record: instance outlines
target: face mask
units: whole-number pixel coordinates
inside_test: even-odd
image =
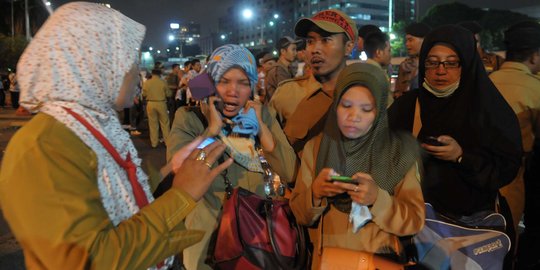
[[[424,78],[424,80],[423,87],[435,96],[439,98],[442,98],[447,97],[452,95],[459,86],[460,80],[458,80],[454,83],[444,88],[438,89],[440,88],[435,88],[434,86],[430,85],[426,78]]]

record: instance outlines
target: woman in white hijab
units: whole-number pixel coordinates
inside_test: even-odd
[[[230,159],[211,171],[209,164],[214,164],[225,148],[216,142],[202,150],[195,149],[203,139],[199,138],[178,152],[167,167],[176,171],[173,188],[154,201],[147,176],[140,168],[141,161],[127,132],[123,131],[114,109],[132,105],[136,80],[138,49],[144,36],[145,27],[114,10],[98,4],[75,2],[60,7],[43,26],[24,52],[18,64],[22,106],[37,114],[10,141],[4,158],[0,175],[0,201],[3,212],[15,236],[22,246],[28,269],[142,269],[146,268],[167,269],[172,263],[172,256],[202,239],[202,232],[186,230],[182,221],[202,196],[216,175],[232,163]]]

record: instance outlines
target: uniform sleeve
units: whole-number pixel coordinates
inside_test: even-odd
[[[275,112],[272,108],[264,107],[263,116],[263,120],[267,125],[272,135],[276,145],[272,152],[265,152],[265,156],[272,167],[277,174],[280,175],[281,180],[288,183],[294,182],[296,169],[298,165],[296,154],[288,141],[275,116]]]
[[[162,87],[166,97],[168,97],[168,98],[172,96],[172,92],[168,86],[164,81],[162,81],[163,83],[163,87]]]
[[[280,126],[284,127],[286,120],[284,117],[284,112],[286,104],[284,104],[282,96],[284,92],[285,91],[279,90],[283,88],[284,87],[279,87],[275,90],[274,94],[270,100],[268,105],[273,111],[274,112]]]
[[[425,207],[420,184],[420,175],[416,162],[409,170],[405,176],[401,181],[394,189],[394,196],[390,195],[387,191],[379,188],[378,196],[370,211],[373,217],[372,221],[380,227],[383,231],[400,236],[411,235],[417,233],[423,226],[425,219]]]
[[[148,80],[144,82],[142,88],[142,96],[145,98],[147,98],[148,92],[148,86],[149,82]]]
[[[186,194],[182,190],[172,189],[128,219],[123,221],[117,226],[113,225],[102,205],[100,193],[97,187],[96,159],[95,154],[81,143],[75,147],[67,147],[62,140],[39,142],[19,152],[6,160],[2,172],[0,189],[4,214],[24,250],[25,258],[29,268],[60,269],[143,269],[151,266],[197,242],[202,238],[203,232],[186,230],[182,221],[197,204]]]
[[[299,225],[310,226],[317,222],[327,207],[327,201],[324,197],[320,206],[313,206],[312,191],[311,187],[313,180],[317,175],[314,175],[315,169],[315,161],[314,150],[315,140],[310,140],[305,146],[302,156],[301,163],[294,189],[289,202],[291,209]]]

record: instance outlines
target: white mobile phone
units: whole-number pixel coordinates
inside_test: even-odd
[[[202,143],[197,146],[198,149],[202,149],[207,146],[216,141],[216,139],[212,137],[209,137],[205,139]]]

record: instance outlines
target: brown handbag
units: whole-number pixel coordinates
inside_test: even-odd
[[[369,252],[352,250],[348,249],[333,247],[324,247],[321,260],[320,270],[373,270],[377,269],[386,270],[401,270],[405,269],[403,265],[394,262]]]

